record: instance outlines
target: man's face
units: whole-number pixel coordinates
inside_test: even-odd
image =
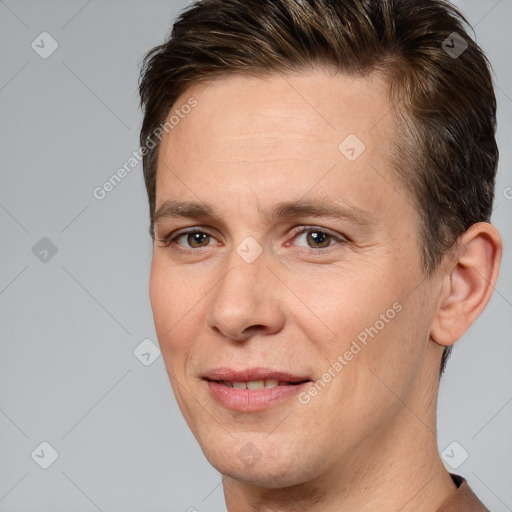
[[[241,76],[193,86],[176,102],[173,112],[193,96],[198,103],[162,141],[157,172],[155,242],[149,290],[157,332],[170,381],[182,413],[209,461],[222,473],[244,481],[272,487],[297,484],[332,471],[362,466],[413,417],[410,410],[424,401],[425,366],[437,373],[441,351],[430,348],[429,331],[435,308],[435,281],[424,279],[417,240],[419,222],[412,198],[399,184],[392,171],[391,138],[395,130],[386,83],[377,77],[356,78],[319,71],[260,79]],[[263,380],[268,387],[282,381],[278,388],[240,390],[215,380]],[[171,215],[171,202],[207,204],[210,212],[181,207],[182,215]],[[325,208],[339,210],[339,216],[321,212]],[[178,236],[168,246],[161,240]],[[308,382],[290,385],[287,380]],[[417,428],[426,428],[415,418]]]

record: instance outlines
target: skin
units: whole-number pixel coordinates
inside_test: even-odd
[[[157,171],[156,209],[173,200],[209,203],[216,215],[197,218],[160,216],[157,223],[150,281],[150,298],[162,354],[180,410],[210,463],[221,473],[228,511],[253,511],[435,511],[456,489],[438,454],[436,435],[436,407],[440,361],[443,348],[456,342],[485,307],[497,277],[501,251],[500,237],[492,225],[480,222],[468,230],[430,278],[424,275],[418,239],[419,218],[412,195],[401,187],[393,172],[390,142],[395,130],[386,83],[380,76],[354,77],[317,70],[263,77],[232,77],[191,86],[175,103],[177,108],[193,96],[199,104],[162,140]],[[361,333],[397,302],[402,308],[307,405],[293,398],[260,412],[233,412],[214,402],[202,377],[206,371],[219,366],[243,367],[265,366],[318,380]],[[269,214],[275,204],[299,199],[350,205],[363,215],[359,220],[306,215],[274,220]],[[337,147],[350,134],[356,134],[367,149],[350,162]],[[235,250],[250,235],[264,251],[249,264]],[[249,466],[236,454],[251,442],[260,458]],[[184,235],[167,245],[164,238],[190,227],[197,228],[199,240]],[[320,244],[310,237],[321,229],[331,235]]]

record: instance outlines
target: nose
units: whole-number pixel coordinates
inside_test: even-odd
[[[283,310],[283,284],[269,267],[263,252],[254,262],[247,263],[234,250],[228,262],[228,270],[212,292],[206,314],[206,320],[209,328],[231,340],[243,342],[256,335],[268,335],[275,334],[283,329],[285,318]]]

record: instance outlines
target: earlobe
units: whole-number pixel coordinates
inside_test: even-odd
[[[498,230],[489,223],[482,222],[472,225],[459,239],[459,243],[451,260],[454,264],[450,265],[450,269],[445,274],[440,296],[439,304],[430,334],[433,341],[443,346],[453,345],[466,331],[486,306],[493,292],[498,276],[502,252],[502,242]]]

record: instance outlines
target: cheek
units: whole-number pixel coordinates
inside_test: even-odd
[[[366,329],[372,328],[377,323],[378,330],[383,332],[398,316],[392,304],[401,300],[400,288],[394,280],[385,278],[389,273],[367,265],[364,271],[345,268],[319,274],[302,277],[292,287],[303,303],[294,316],[310,340],[319,340],[325,355],[335,358],[346,350],[352,341],[360,335],[364,339]],[[379,316],[384,314],[384,320]]]
[[[149,284],[149,293],[156,332],[164,355],[169,352],[174,352],[179,349],[186,350],[187,346],[186,341],[190,336],[184,336],[184,332],[194,329],[196,323],[192,321],[195,311],[194,305],[198,304],[201,296],[190,283],[179,277],[179,270],[171,268],[154,258],[152,263]]]
[[[160,269],[153,258],[150,275],[149,286],[149,294],[153,315],[155,326],[160,342],[164,341],[160,338],[167,328],[168,330],[173,323],[172,312],[176,310],[173,307],[170,290],[171,281],[167,275]]]

